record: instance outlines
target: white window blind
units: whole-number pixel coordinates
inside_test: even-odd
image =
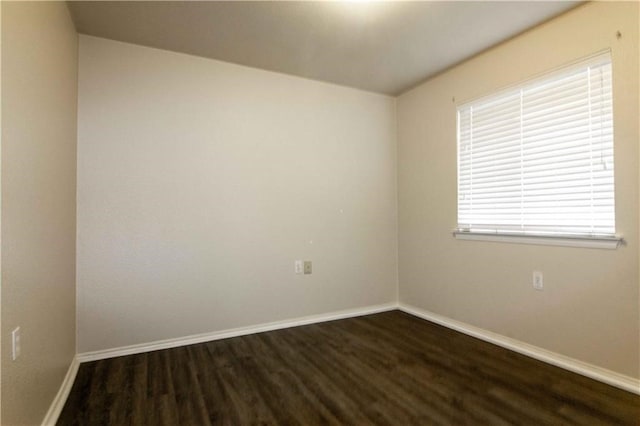
[[[613,236],[615,228],[614,171],[611,58],[608,52],[539,79],[463,105],[458,108],[458,232],[519,234],[550,236]]]

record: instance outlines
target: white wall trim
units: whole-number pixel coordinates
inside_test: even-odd
[[[550,364],[599,381],[619,388],[640,395],[640,380],[557,353],[471,325],[403,303],[399,303],[399,310],[471,336]]]
[[[74,357],[69,367],[61,385],[53,401],[42,422],[42,426],[54,426],[56,423],[67,399],[75,380],[78,370],[80,364],[77,357]]]
[[[207,333],[197,334],[188,336],[108,349],[89,352],[80,353],[76,356],[79,362],[86,362],[170,348],[240,336],[286,328],[342,319],[366,315],[398,309],[397,303],[393,302],[386,304],[350,309],[280,321]]]

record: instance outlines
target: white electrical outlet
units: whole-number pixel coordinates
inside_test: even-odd
[[[303,261],[301,260],[296,260],[294,263],[294,270],[295,274],[302,274],[303,272]]]
[[[12,332],[12,360],[16,360],[20,355],[21,351],[20,332],[20,327],[16,327]]]
[[[537,290],[543,290],[543,273],[540,271],[533,271],[533,278],[532,283],[533,281],[533,287]]]

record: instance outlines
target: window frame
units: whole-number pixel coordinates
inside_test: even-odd
[[[587,67],[592,62],[605,55],[609,56],[611,67],[611,91],[613,95],[613,61],[610,48],[588,56],[539,75],[456,105],[456,142],[457,146],[456,157],[456,227],[453,232],[456,239],[543,245],[580,247],[585,248],[594,248],[615,249],[624,244],[624,239],[618,233],[608,234],[568,233],[564,234],[560,232],[544,232],[524,230],[520,231],[498,229],[494,230],[462,228],[459,221],[460,217],[460,163],[461,159],[460,150],[460,116],[459,111],[465,106],[488,99],[497,98],[506,93],[534,85],[538,82],[542,83],[547,82],[557,76],[565,74],[573,69],[583,66]],[[615,167],[614,165],[614,195],[614,228],[615,226]],[[616,120],[612,116],[612,129]]]

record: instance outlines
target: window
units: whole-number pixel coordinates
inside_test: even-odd
[[[519,237],[525,242],[550,242],[565,245],[560,240],[580,241],[587,246],[596,241],[618,245],[620,239],[615,236],[614,168],[611,58],[608,52],[530,82],[459,106],[457,112],[458,134],[458,228],[455,233],[458,238],[473,236],[501,236],[505,239]]]

